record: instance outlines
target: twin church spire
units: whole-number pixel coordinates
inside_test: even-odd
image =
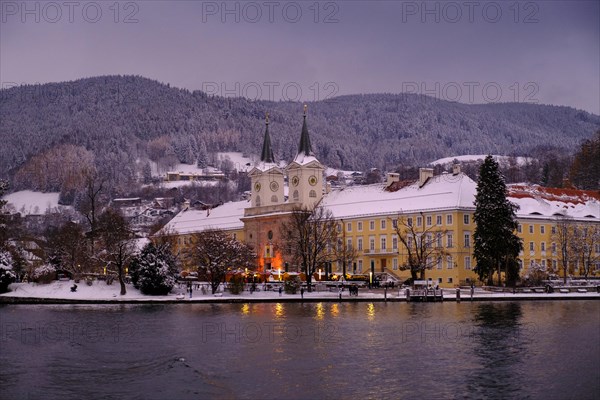
[[[311,207],[320,201],[323,195],[324,183],[323,174],[324,168],[314,156],[311,145],[307,124],[307,108],[305,104],[304,109],[302,130],[297,154],[294,159],[283,169],[276,164],[271,142],[269,127],[269,115],[266,113],[264,137],[260,160],[250,172],[252,187],[251,195],[252,207],[245,211],[245,215],[255,215],[257,208],[261,212],[273,212],[273,207],[280,206],[284,207],[290,203],[305,207]],[[290,195],[285,196],[283,190],[286,177]],[[270,207],[264,210],[264,206]]]
[[[303,123],[297,155],[314,156],[312,149],[306,120],[307,116],[307,105],[304,105]],[[275,163],[274,153],[273,153],[269,131],[269,114],[266,112],[265,125],[265,130],[261,155],[260,162],[269,163]]]

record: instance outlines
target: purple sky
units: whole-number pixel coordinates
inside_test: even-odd
[[[438,2],[402,1],[267,2],[176,2],[144,1],[119,3],[76,1],[70,6],[61,1],[52,3],[40,2],[2,1],[0,12],[0,79],[3,88],[23,83],[54,82],[107,74],[137,74],[191,90],[202,89],[213,94],[238,95],[266,100],[288,98],[308,101],[343,94],[409,91],[467,103],[502,101],[533,102],[571,106],[600,115],[600,1],[521,1],[442,1]]]

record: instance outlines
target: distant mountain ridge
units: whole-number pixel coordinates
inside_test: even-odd
[[[112,175],[123,172],[131,175],[135,169],[134,160],[147,158],[150,152],[148,142],[167,136],[175,156],[181,161],[193,162],[195,156],[203,145],[210,151],[241,151],[251,155],[260,152],[264,127],[265,112],[269,111],[271,138],[276,158],[290,160],[296,152],[302,121],[302,104],[295,102],[252,101],[247,99],[210,96],[202,92],[176,88],[140,76],[101,76],[69,82],[17,87],[0,90],[0,177],[10,177],[33,156],[58,145],[71,144],[82,147],[94,153],[96,165],[113,168]],[[600,116],[568,107],[517,103],[470,105],[455,103],[414,94],[370,94],[366,95],[347,95],[323,101],[309,102],[308,120],[313,150],[322,162],[331,167],[349,170],[363,170],[370,167],[389,169],[397,165],[424,165],[433,160],[458,154],[476,154],[527,155],[537,147],[550,146],[573,152],[581,142],[600,128]]]

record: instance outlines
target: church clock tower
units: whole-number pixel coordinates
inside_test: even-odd
[[[269,117],[267,112],[265,125],[266,126],[260,162],[250,171],[249,175],[251,179],[251,203],[252,207],[269,206],[284,203],[284,176],[283,171],[275,162],[269,134]]]
[[[288,201],[302,207],[309,208],[321,201],[323,195],[324,181],[323,175],[324,167],[315,156],[312,150],[307,125],[307,106],[305,105],[304,110],[302,131],[297,155],[287,168],[289,187]]]

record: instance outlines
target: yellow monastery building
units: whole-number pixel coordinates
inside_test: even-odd
[[[473,250],[473,236],[475,229],[473,218],[476,183],[461,171],[457,164],[451,172],[435,176],[430,168],[420,168],[419,179],[413,182],[400,181],[397,174],[388,174],[385,183],[330,189],[325,181],[324,168],[311,150],[305,110],[297,156],[283,169],[274,160],[267,117],[261,160],[250,172],[251,182],[251,199],[226,203],[209,210],[184,209],[167,224],[163,231],[177,235],[177,244],[180,249],[191,243],[192,234],[208,229],[219,229],[229,232],[237,239],[252,245],[257,251],[259,268],[266,270],[299,270],[299,266],[291,264],[290,257],[285,254],[281,240],[281,225],[297,206],[311,207],[318,204],[331,211],[338,224],[338,230],[345,246],[356,250],[356,258],[346,266],[346,273],[386,272],[404,280],[410,278],[410,271],[403,268],[407,261],[407,251],[396,234],[397,225],[409,226],[436,250],[427,261],[431,267],[424,276],[443,287],[453,287],[475,281]],[[600,193],[568,189],[554,189],[531,185],[508,185],[509,199],[520,207],[517,216],[519,223],[518,235],[523,239],[524,249],[520,258],[522,265],[521,274],[526,275],[532,265],[545,267],[552,272],[559,273],[560,259],[556,231],[557,221],[566,216],[579,226],[600,230]],[[594,242],[592,271],[600,274],[600,240]],[[332,272],[342,273],[342,263],[333,261]],[[580,264],[573,260],[571,273],[578,275]]]

